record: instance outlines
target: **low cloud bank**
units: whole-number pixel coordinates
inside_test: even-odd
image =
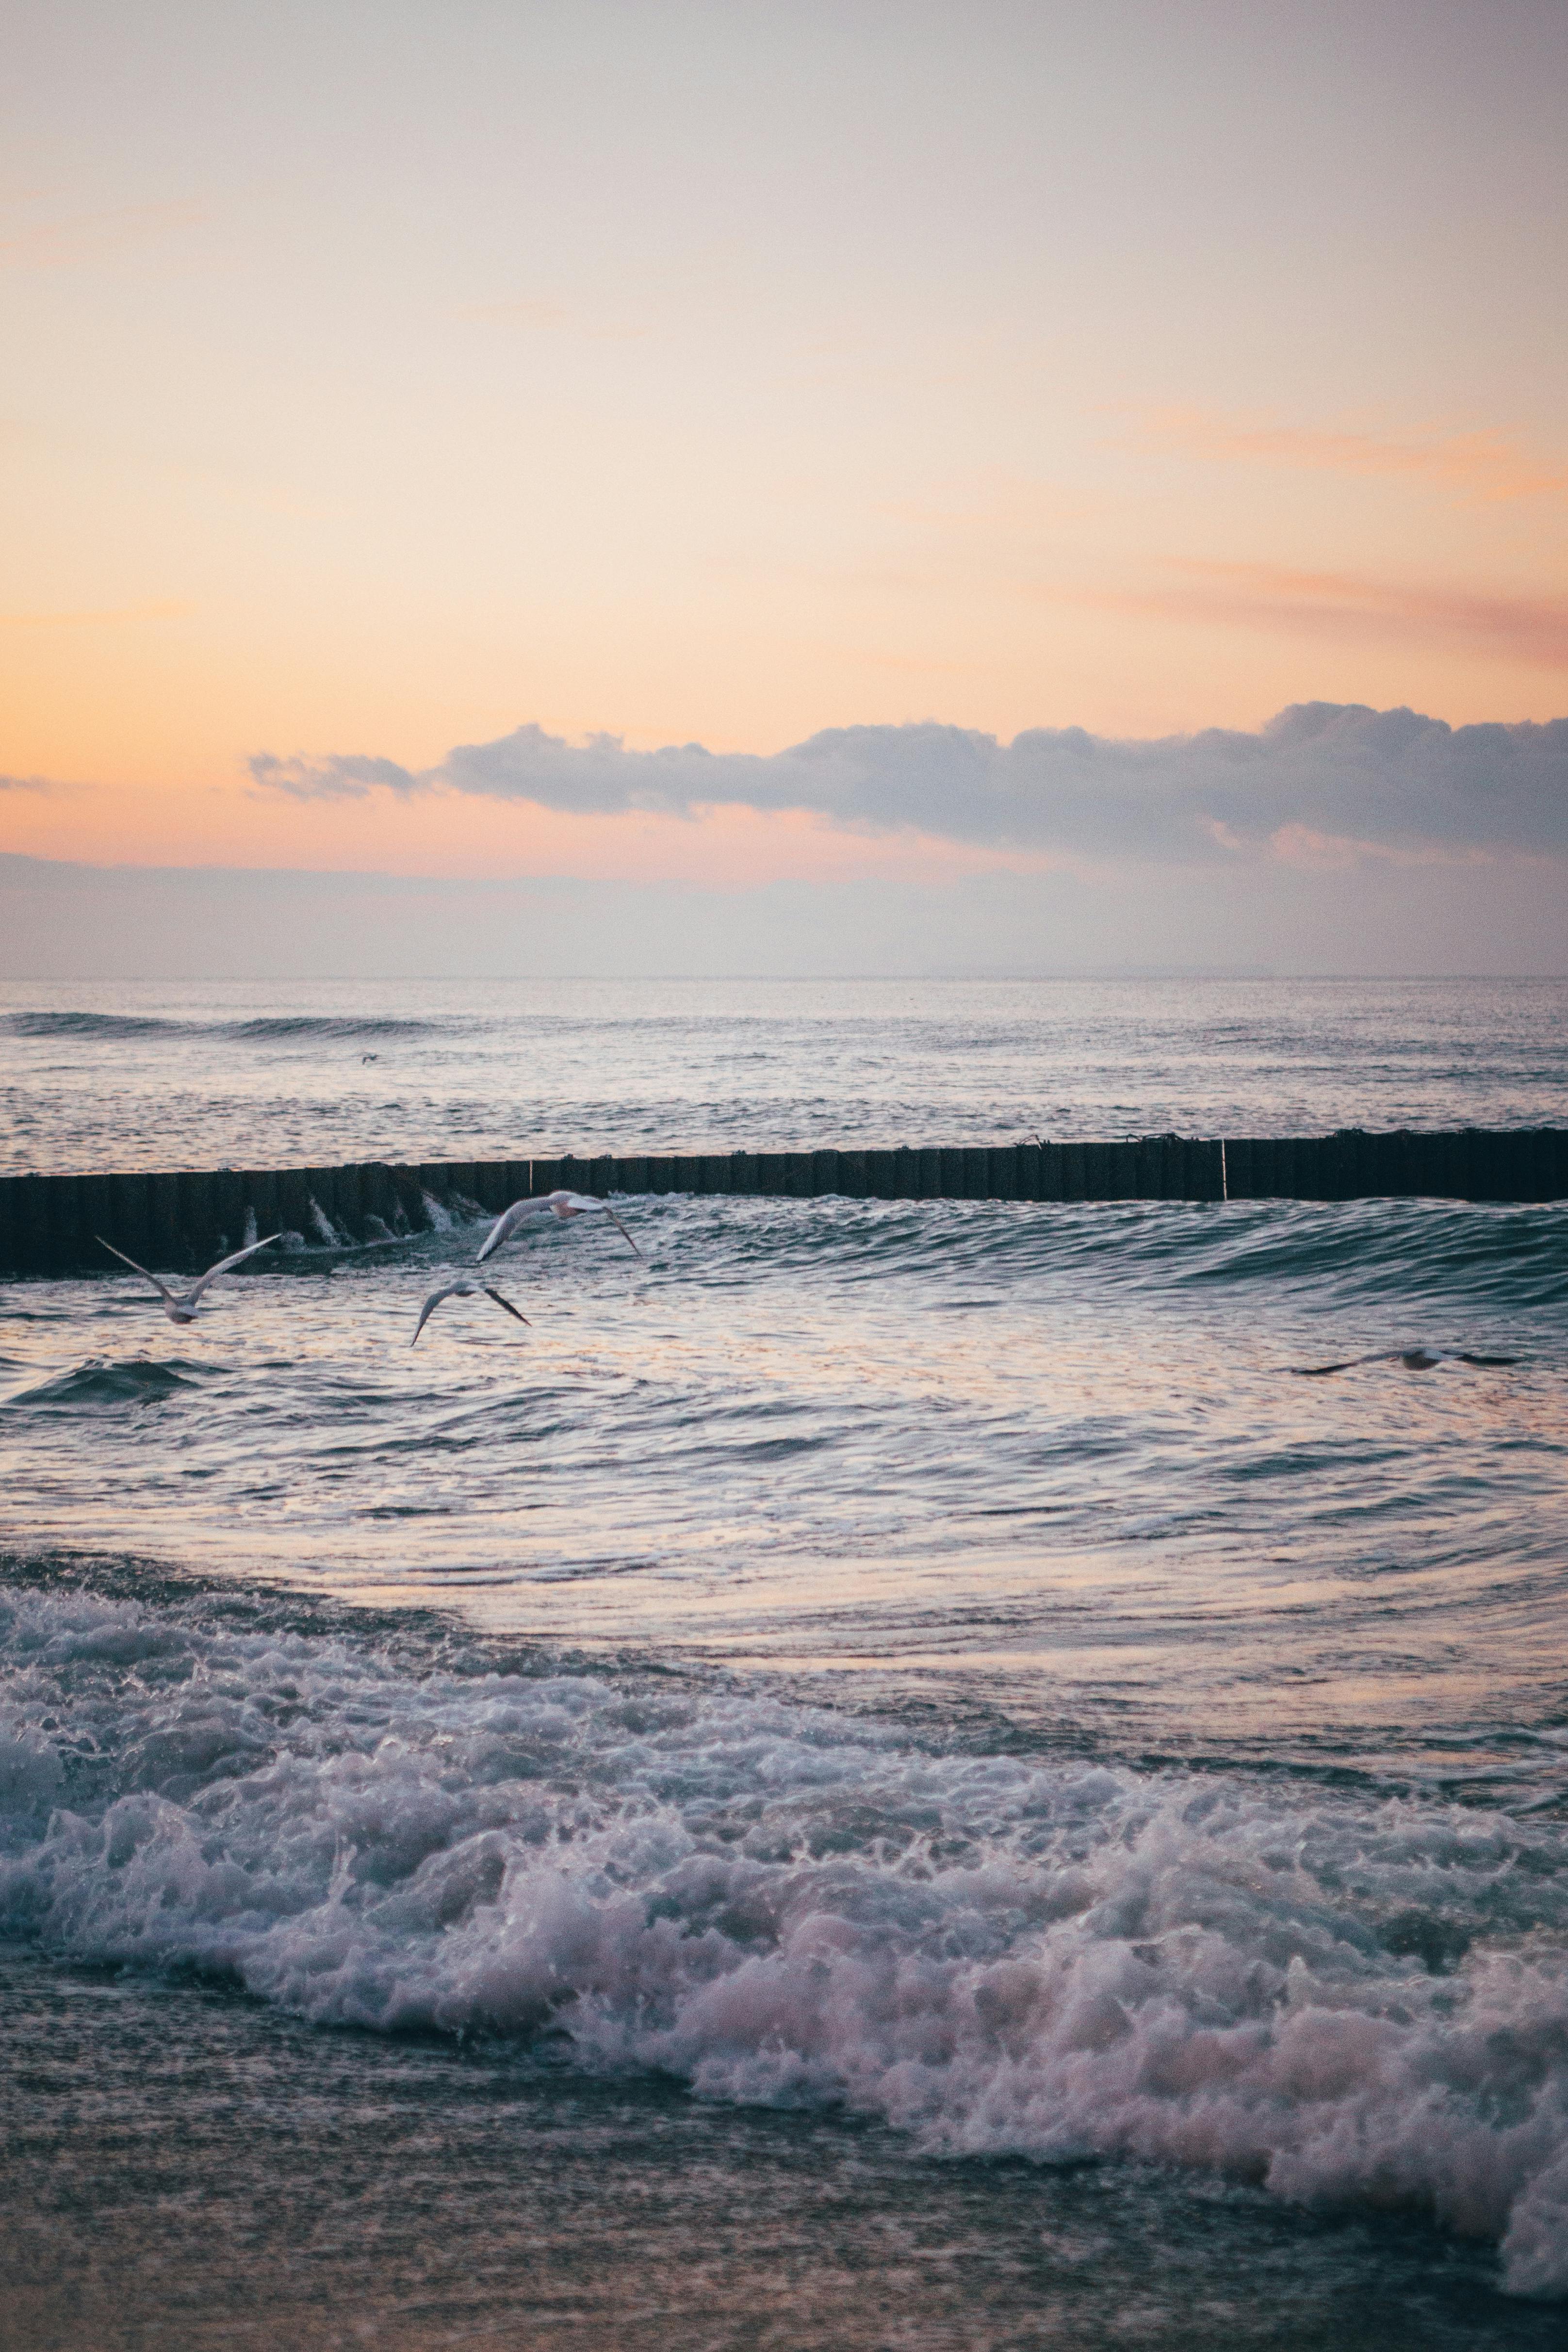
[[[881,833],[910,831],[970,844],[1161,863],[1215,863],[1262,848],[1291,864],[1346,865],[1363,855],[1412,859],[1568,852],[1568,720],[1453,727],[1409,710],[1313,703],[1290,707],[1257,732],[1216,730],[1144,742],[1095,737],[1079,729],[1026,730],[1007,745],[984,732],[932,723],[826,730],[773,756],[710,752],[696,743],[637,752],[608,734],[575,745],[531,723],[490,742],[457,746],[438,766],[416,772],[379,755],[253,756],[248,764],[257,786],[304,799],[362,797],[380,789],[403,796],[446,790],[584,814],[636,810],[689,817],[719,803],[815,813],[841,826]]]

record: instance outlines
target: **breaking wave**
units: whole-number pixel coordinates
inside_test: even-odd
[[[75,1958],[224,1977],[310,2020],[367,2028],[559,2037],[586,2068],[661,2071],[716,2101],[834,2105],[887,2120],[932,2152],[1022,2155],[1045,2163],[1119,2155],[1231,2174],[1310,2205],[1405,2207],[1500,2245],[1507,2287],[1538,2296],[1568,2294],[1568,1854],[1560,1823],[1236,1773],[1226,1779],[923,1748],[900,1729],[738,1691],[563,1673],[495,1671],[483,1658],[384,1653],[364,1639],[297,1632],[268,1603],[150,1607],[73,1592],[0,1594],[0,1930]]]

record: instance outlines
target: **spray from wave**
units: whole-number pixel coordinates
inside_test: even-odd
[[[260,1605],[149,1607],[74,1593],[0,1596],[0,1930],[79,1958],[225,1977],[310,2019],[367,2028],[559,2036],[585,2067],[663,2071],[712,2100],[834,2105],[887,2119],[931,2150],[1062,2159],[1121,2155],[1230,2173],[1305,2203],[1405,2207],[1500,2244],[1506,2286],[1521,2294],[1568,2294],[1568,1851],[1555,1824],[1271,1781],[929,1751],[894,1729],[756,1696],[395,1658],[362,1641],[297,1633]]]

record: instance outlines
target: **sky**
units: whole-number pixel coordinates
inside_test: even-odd
[[[1557,0],[963,0],[268,2],[0,1],[0,972],[191,970],[191,957],[316,970],[736,969],[1568,970],[1568,10]]]

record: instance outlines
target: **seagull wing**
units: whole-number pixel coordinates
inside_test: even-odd
[[[274,1234],[233,1253],[216,1264],[199,1277],[186,1294],[186,1304],[194,1304],[210,1284],[272,1242],[281,1237],[279,1234]]]
[[[165,1301],[174,1301],[176,1294],[158,1276],[120,1250],[95,1235],[100,1245],[140,1274],[153,1285]]]
[[[1395,1360],[1403,1351],[1384,1350],[1312,1367],[1289,1367],[1294,1377],[1320,1377],[1338,1372],[1364,1364]]]
[[[487,1295],[507,1312],[527,1326],[530,1320],[524,1316],[504,1297],[488,1286],[481,1286]]]
[[[614,1210],[610,1208],[607,1202],[600,1202],[596,1203],[610,1219],[626,1240],[633,1252],[641,1257],[643,1254],[632,1235]]]
[[[535,1197],[513,1202],[496,1221],[478,1253],[477,1263],[483,1263],[510,1238],[525,1217],[548,1210],[552,1203],[548,1197]]]
[[[461,1280],[438,1288],[428,1295],[423,1302],[414,1333],[409,1344],[415,1346],[431,1315],[439,1305],[456,1295],[468,1295],[473,1287],[467,1280]]]
[[[1499,1367],[1517,1364],[1520,1360],[1512,1356],[1479,1354],[1460,1352],[1459,1360],[1468,1365],[1479,1367]]]

